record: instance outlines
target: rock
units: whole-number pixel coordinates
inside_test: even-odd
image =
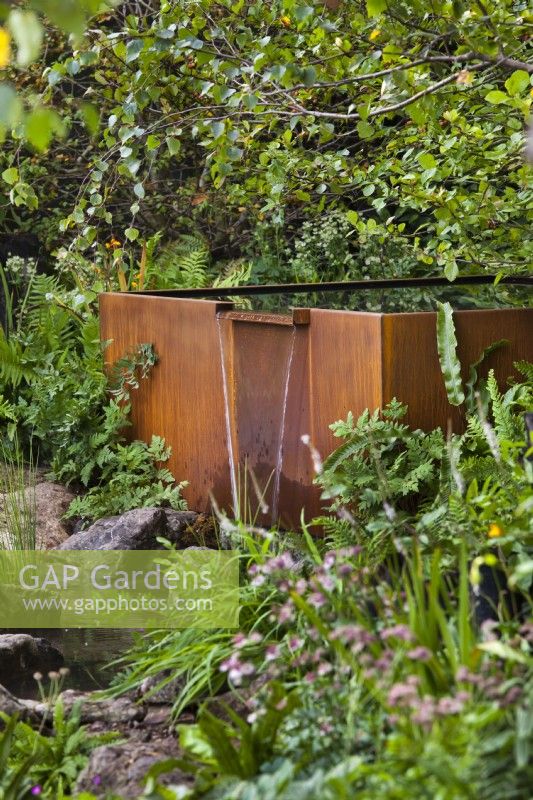
[[[181,755],[176,740],[170,736],[153,742],[145,743],[136,740],[120,744],[100,746],[92,752],[88,764],[80,774],[75,787],[75,793],[90,792],[97,797],[104,797],[110,794],[124,798],[136,798],[143,793],[143,779],[150,768],[155,764],[170,758],[176,758]],[[172,771],[163,775],[158,779],[163,786],[169,784],[191,786],[192,778],[176,768]]]
[[[126,697],[114,698],[99,698],[96,693],[71,690],[65,690],[60,695],[66,716],[70,715],[75,705],[79,703],[81,707],[81,724],[102,723],[106,726],[113,727],[127,726],[134,722],[139,722],[143,720],[146,714],[146,708]],[[42,718],[50,715],[50,708],[48,704],[40,702],[33,702],[32,707],[35,714]]]
[[[166,523],[166,537],[174,544],[179,546],[183,538],[194,524],[198,517],[197,513],[190,511],[178,511],[170,509],[165,509]]]
[[[35,525],[35,549],[52,549],[57,547],[72,534],[72,522],[62,520],[75,496],[71,490],[61,484],[47,481],[42,481],[33,486],[28,486],[24,491],[24,499],[19,495],[20,499],[17,503],[20,509],[20,513],[30,526]],[[0,495],[0,536],[3,544],[7,546],[10,539],[7,529],[8,525],[4,509],[7,504],[6,495]],[[13,503],[13,494],[9,498],[9,508]]]
[[[16,713],[22,718],[26,718],[29,712],[25,704],[20,701],[9,692],[4,686],[0,685],[0,711],[10,716]]]
[[[15,679],[18,683],[24,675],[28,676],[37,671],[44,673],[58,669],[65,663],[62,655],[47,639],[34,637],[24,633],[0,634],[0,683],[10,685]]]
[[[146,702],[155,705],[165,705],[172,706],[185,685],[185,678],[182,676],[171,678],[169,671],[163,671],[156,675],[145,678],[139,688],[139,697]]]
[[[49,482],[43,482],[25,490],[30,502],[34,492],[36,516],[36,549],[55,549],[69,537],[72,531],[70,522],[62,520],[75,496],[74,492],[62,484]]]
[[[100,520],[91,525],[86,531],[75,534],[62,543],[57,549],[66,550],[144,550],[161,549],[156,537],[165,536],[167,520],[164,509],[150,507],[132,510],[121,515]]]

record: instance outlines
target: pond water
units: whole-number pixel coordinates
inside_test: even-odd
[[[131,630],[95,629],[48,629],[46,630],[25,630],[20,632],[47,639],[63,654],[66,666],[70,671],[63,684],[64,689],[93,690],[107,688],[118,671],[117,667],[109,668],[108,664],[121,655],[132,645],[134,634]],[[14,676],[12,681],[6,684],[6,688],[17,696],[27,699],[39,699],[39,688],[32,675]]]

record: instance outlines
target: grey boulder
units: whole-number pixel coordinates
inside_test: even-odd
[[[157,537],[164,536],[166,528],[166,516],[162,508],[139,508],[118,516],[101,519],[90,526],[87,530],[73,535],[59,546],[59,550],[141,550],[158,549]]]
[[[148,507],[133,510],[117,516],[102,519],[96,522],[86,530],[75,534],[70,537],[57,548],[63,550],[151,550],[162,549],[157,537],[165,537],[178,546],[180,539],[197,515],[192,512],[180,512],[158,508]]]
[[[145,743],[134,740],[122,744],[106,745],[97,748],[91,753],[89,762],[79,776],[75,788],[76,792],[90,792],[97,797],[116,796],[123,798],[138,798],[143,792],[143,784],[147,771],[157,763],[181,756],[178,746],[173,736],[161,740]],[[192,781],[190,777],[177,768],[159,777],[160,784],[168,784],[190,786]]]
[[[23,633],[0,634],[0,683],[12,683],[14,678],[26,677],[37,671],[45,673],[59,669],[63,665],[64,661],[62,654],[48,640]]]

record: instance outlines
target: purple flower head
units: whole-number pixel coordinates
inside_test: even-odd
[[[279,623],[284,623],[290,621],[294,618],[294,610],[292,605],[289,601],[279,608],[277,615],[277,619]]]
[[[255,666],[250,662],[241,662],[239,655],[234,653],[230,656],[231,657],[220,664],[220,672],[227,672],[230,681],[236,685],[240,685],[244,677],[252,675],[255,671]]]
[[[303,646],[304,642],[301,638],[294,636],[288,640],[289,649],[294,650],[300,649]]]
[[[464,704],[460,698],[456,696],[454,697],[451,696],[447,697],[442,697],[438,702],[437,709],[437,713],[443,716],[457,714],[463,710]]]
[[[92,784],[95,786],[100,786],[102,782],[102,779],[100,775],[95,775],[92,779]]]
[[[353,567],[351,564],[344,563],[337,566],[337,574],[341,577],[347,576],[353,573],[354,572]]]
[[[427,648],[423,646],[419,646],[407,652],[408,658],[414,661],[420,661],[424,662],[429,661],[432,657],[432,652]]]
[[[326,601],[325,597],[322,593],[318,592],[314,592],[308,596],[308,603],[316,608],[319,608],[325,605]]]
[[[42,791],[42,787],[39,784],[35,785],[31,788],[31,795],[33,796],[37,796],[41,795]]]
[[[412,705],[418,698],[418,694],[415,687],[406,683],[399,683],[393,685],[389,691],[388,696],[388,704],[392,707],[406,707]]]
[[[385,628],[381,631],[380,635],[383,640],[386,640],[390,638],[396,638],[405,642],[413,642],[415,638],[413,632],[406,625],[398,624],[393,626]]]
[[[279,645],[272,644],[267,646],[265,652],[265,659],[267,662],[275,660],[279,657],[280,653],[280,649]]]
[[[418,704],[414,713],[413,713],[411,718],[414,723],[424,726],[431,725],[435,717],[436,711],[434,700],[429,696],[426,695]]]
[[[460,666],[456,673],[456,678],[457,682],[461,682],[468,683],[472,685],[478,685],[482,681],[482,677],[471,672],[468,668],[464,666]]]

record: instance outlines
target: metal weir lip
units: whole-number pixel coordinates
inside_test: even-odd
[[[276,284],[254,285],[227,288],[211,287],[192,289],[160,290],[146,290],[121,293],[148,296],[182,298],[225,298],[275,294],[301,294],[321,292],[355,292],[381,289],[447,287],[461,286],[492,285],[496,287],[501,284],[510,285],[533,286],[533,276],[504,276],[498,282],[496,275],[461,276],[452,282],[443,277],[407,278],[368,280],[340,281],[317,283]]]

